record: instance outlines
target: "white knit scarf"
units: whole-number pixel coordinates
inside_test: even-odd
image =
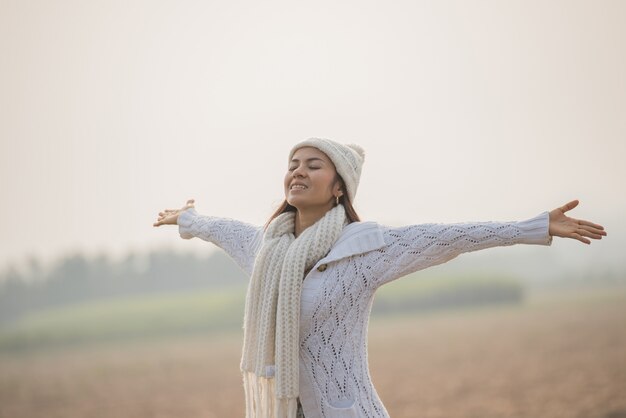
[[[244,321],[244,342],[241,362],[246,402],[246,418],[295,418],[299,393],[299,326],[301,287],[306,272],[328,253],[348,222],[343,205],[336,205],[313,225],[307,228],[296,239],[294,235],[295,221],[295,212],[282,213],[272,221],[265,232],[263,244],[256,258],[246,297]]]

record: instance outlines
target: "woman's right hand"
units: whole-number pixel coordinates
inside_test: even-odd
[[[179,214],[186,210],[190,208],[194,208],[194,204],[195,200],[190,198],[183,207],[179,209],[166,209],[158,214],[159,216],[157,221],[152,225],[156,227],[162,225],[176,225],[178,218]]]

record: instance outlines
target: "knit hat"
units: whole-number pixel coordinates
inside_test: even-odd
[[[300,148],[310,146],[318,149],[326,154],[335,166],[337,173],[341,176],[344,181],[350,202],[354,202],[355,197],[359,182],[365,155],[363,148],[358,145],[352,144],[344,145],[328,139],[322,138],[309,138],[295,145],[292,149],[289,155],[288,161],[291,161],[296,150]]]

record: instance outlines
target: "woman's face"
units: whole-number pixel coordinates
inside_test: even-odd
[[[288,166],[284,181],[285,197],[288,203],[299,210],[316,207],[330,209],[334,206],[336,196],[341,196],[340,182],[336,180],[337,173],[333,163],[323,152],[313,147],[303,147],[296,150]]]

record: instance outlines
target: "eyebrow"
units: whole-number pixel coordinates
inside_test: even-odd
[[[311,161],[318,160],[324,163],[326,162],[322,159],[317,157],[311,157],[313,158],[309,158],[304,162],[309,162]],[[298,162],[301,160],[295,158],[290,161],[292,162]]]

